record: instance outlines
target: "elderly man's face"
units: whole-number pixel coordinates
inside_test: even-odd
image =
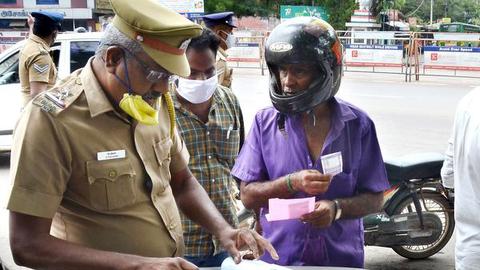
[[[283,92],[287,95],[291,95],[296,93],[307,89],[313,81],[315,79],[315,75],[317,75],[316,69],[313,65],[309,64],[286,64],[279,66],[279,72],[281,84]]]
[[[160,66],[150,57],[145,52],[134,54],[123,48],[124,54],[127,60],[128,78],[130,81],[130,86],[135,93],[136,94],[143,96],[146,101],[152,104],[155,100],[158,97],[162,94],[168,92],[168,82],[171,74]],[[123,79],[127,83],[127,74],[125,69]]]

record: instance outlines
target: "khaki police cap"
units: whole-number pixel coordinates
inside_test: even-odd
[[[113,25],[119,30],[130,38],[139,42],[146,53],[161,66],[172,73],[185,77],[190,74],[190,68],[185,53],[187,47],[190,39],[200,35],[202,30],[201,26],[192,22],[183,16],[164,6],[156,0],[144,0],[140,1],[124,0],[110,0],[113,9],[116,15],[113,20]]]

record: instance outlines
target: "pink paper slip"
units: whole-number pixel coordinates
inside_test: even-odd
[[[292,199],[280,199],[276,198],[272,199],[269,199],[269,214],[266,214],[267,221],[274,221],[283,220],[296,219],[300,218],[303,214],[309,213],[313,211],[315,206],[315,197],[308,197],[310,198]]]

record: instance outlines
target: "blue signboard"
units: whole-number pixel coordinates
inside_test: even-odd
[[[345,45],[345,48],[352,49],[366,49],[385,50],[403,50],[403,45],[373,45],[355,44],[349,44]]]
[[[59,4],[59,0],[36,0],[36,4],[39,5],[57,5]]]
[[[480,47],[471,47],[453,46],[449,47],[431,46],[424,46],[424,51],[446,52],[472,52],[479,53],[480,51]]]

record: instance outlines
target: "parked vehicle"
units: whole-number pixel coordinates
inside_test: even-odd
[[[384,192],[384,206],[381,212],[372,214],[363,218],[365,245],[387,247],[392,248],[397,254],[410,259],[424,259],[437,253],[449,242],[454,229],[453,196],[453,190],[447,190],[442,184],[440,173],[443,162],[443,155],[432,153],[425,153],[406,156],[385,162],[387,173],[391,188]],[[253,228],[253,212],[245,209],[238,213],[240,224],[244,226],[249,225]]]
[[[21,89],[19,81],[19,53],[25,42],[21,41],[3,52],[0,56],[0,113],[1,117],[0,126],[0,152],[10,152],[12,143],[12,133],[21,111],[22,102],[20,93]],[[84,66],[89,58],[93,56],[103,33],[97,32],[91,33],[60,34],[51,48],[51,53],[58,71],[58,76],[57,80],[61,80],[75,70]]]
[[[391,247],[397,254],[410,259],[424,259],[437,253],[447,244],[451,237],[454,229],[453,197],[453,191],[445,188],[442,184],[440,173],[443,162],[443,156],[439,154],[414,154],[385,162],[388,177],[392,187],[384,193],[385,201],[382,213],[377,213],[366,216],[363,220],[365,232],[365,245]]]

